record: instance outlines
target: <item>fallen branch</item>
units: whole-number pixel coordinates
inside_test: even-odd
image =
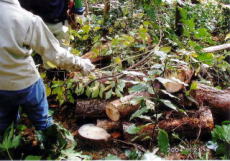
[[[212,52],[216,52],[222,50],[230,49],[230,43],[226,43],[228,44],[224,44],[215,46],[208,47],[203,49],[202,51],[206,53]]]

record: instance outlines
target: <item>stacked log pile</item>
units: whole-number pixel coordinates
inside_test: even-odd
[[[164,112],[160,120],[153,123],[145,124],[138,122],[134,124],[127,121],[130,115],[139,109],[140,109],[140,104],[133,105],[129,102],[135,97],[140,96],[147,98],[153,98],[157,96],[147,93],[149,92],[135,92],[118,99],[106,100],[100,100],[94,99],[78,101],[75,110],[76,117],[99,118],[103,118],[103,120],[98,120],[96,125],[84,125],[78,130],[80,138],[83,138],[92,142],[92,139],[95,145],[98,142],[107,142],[118,136],[126,141],[131,142],[135,141],[140,142],[150,139],[153,142],[156,138],[158,128],[163,129],[169,133],[176,133],[183,137],[190,138],[196,138],[203,137],[210,135],[211,131],[214,127],[214,122],[219,118],[223,121],[226,119],[230,119],[230,89],[221,90],[202,84],[198,84],[197,88],[190,91],[190,95],[196,103],[196,110],[188,110],[184,113],[176,111],[172,111]],[[171,81],[164,83],[161,82],[162,87],[164,87],[167,92],[175,94],[183,91],[191,82],[192,78],[194,75],[194,71],[188,67],[183,65],[184,66],[178,66],[178,69],[173,71],[168,70],[164,72],[164,78]],[[136,134],[128,134],[127,129],[134,125],[140,128]],[[204,49],[203,52],[209,52],[213,49],[215,51],[224,49],[222,45],[220,48],[216,47]],[[117,132],[121,134],[113,138],[113,132]],[[226,44],[225,47],[230,48]],[[100,61],[101,57],[97,59]]]

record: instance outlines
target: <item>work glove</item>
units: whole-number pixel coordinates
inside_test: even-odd
[[[79,61],[81,69],[82,69],[83,74],[87,75],[88,74],[95,69],[95,67],[91,62],[89,59],[83,59],[79,57],[81,59]]]

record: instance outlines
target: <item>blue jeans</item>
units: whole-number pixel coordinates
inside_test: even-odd
[[[32,122],[36,129],[37,130],[43,130],[52,125],[53,123],[52,116],[51,118],[48,114],[48,104],[45,92],[45,87],[42,80],[40,78],[38,81],[29,87],[25,89],[16,91],[6,91],[0,90],[0,132],[3,132],[13,121],[17,121],[19,118],[19,106],[22,107],[23,111],[27,114],[29,118]]]

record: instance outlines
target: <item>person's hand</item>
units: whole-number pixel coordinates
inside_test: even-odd
[[[89,59],[83,59],[81,60],[82,62],[81,61],[82,66],[82,70],[84,74],[88,74],[95,69],[95,65],[93,65]]]

